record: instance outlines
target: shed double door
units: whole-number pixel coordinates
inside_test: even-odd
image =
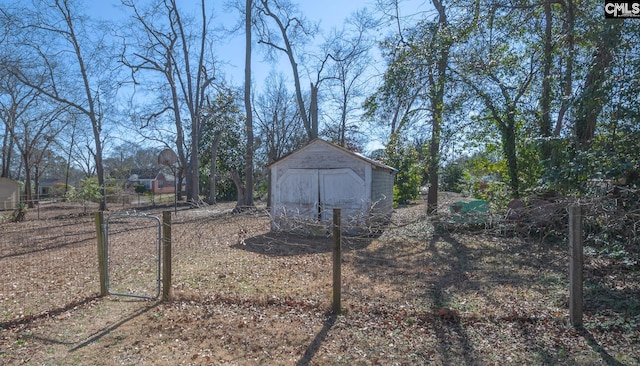
[[[333,208],[339,207],[343,217],[351,217],[360,215],[365,208],[366,198],[365,182],[353,170],[345,168],[337,169],[290,169],[281,177],[279,189],[282,207],[288,214],[311,219],[318,219],[324,221],[332,221]]]

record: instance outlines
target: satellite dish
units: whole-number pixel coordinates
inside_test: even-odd
[[[162,165],[168,166],[172,166],[178,162],[178,158],[175,152],[171,149],[165,149],[159,153],[158,158],[158,163]]]

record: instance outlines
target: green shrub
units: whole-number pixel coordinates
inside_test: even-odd
[[[462,190],[461,185],[463,180],[464,174],[464,169],[460,164],[456,163],[452,163],[442,168],[442,188],[444,191],[460,193]]]
[[[101,188],[96,179],[98,178],[92,177],[86,179],[79,184],[76,188],[68,190],[66,197],[67,201],[86,202],[98,202],[101,200],[102,196]]]
[[[385,151],[386,155],[385,162],[386,164],[395,168],[398,170],[395,181],[393,190],[394,194],[394,205],[405,204],[418,198],[420,194],[419,189],[420,189],[422,169],[419,163],[418,153],[414,146],[401,143],[398,139],[393,137],[387,146]]]

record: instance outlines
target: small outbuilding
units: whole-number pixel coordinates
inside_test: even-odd
[[[20,183],[4,177],[0,177],[0,210],[13,210],[17,209],[20,202],[20,193],[21,187]]]
[[[321,139],[314,139],[306,145],[269,165],[270,173],[272,229],[295,230],[306,223],[319,223],[325,225],[333,221],[333,208],[341,208],[342,227],[349,231],[355,231],[389,221],[393,211],[393,185],[397,170],[391,167]]]

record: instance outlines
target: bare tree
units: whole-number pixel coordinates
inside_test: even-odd
[[[96,175],[96,169],[91,152],[90,146],[92,139],[90,132],[84,129],[80,129],[75,131],[74,140],[75,144],[71,146],[69,151],[70,161],[72,161],[74,166],[78,167],[81,171],[84,178],[89,178]]]
[[[103,64],[109,61],[108,55],[104,55],[105,42],[103,37],[106,32],[96,32],[97,26],[89,22],[71,0],[50,0],[34,3],[33,7],[16,10],[21,22],[12,44],[18,57],[23,57],[22,61],[14,58],[9,70],[19,81],[83,116],[90,122],[93,136],[93,146],[87,146],[94,163],[95,170],[102,195],[100,210],[106,210],[106,202],[104,173],[102,162],[105,116],[104,111],[107,94],[113,92],[113,76],[108,72],[111,68]],[[92,39],[90,35],[97,37]]]
[[[5,123],[4,126],[4,131],[2,134],[2,149],[0,150],[1,158],[0,177],[11,178],[11,166],[13,158],[14,148],[13,143],[9,131],[9,124]],[[7,41],[12,28],[11,24],[13,23],[12,14],[10,14],[4,9],[0,9],[0,43],[3,44]],[[7,48],[3,48],[3,51],[0,51],[0,78],[3,78],[7,76],[6,70],[8,66],[9,53],[2,52]],[[8,111],[3,108],[0,112],[3,115],[1,116],[3,123],[8,117]]]
[[[237,174],[233,174],[232,176],[238,190],[238,202],[237,209],[243,206],[248,207],[254,206],[253,191],[253,166],[254,150],[253,113],[251,103],[251,73],[252,65],[251,61],[252,51],[252,45],[253,5],[252,0],[246,0],[245,9],[245,71],[244,101],[246,116],[245,122],[247,137],[245,169],[245,173],[246,185],[244,186],[240,183]]]
[[[291,67],[293,79],[295,85],[296,99],[304,127],[310,140],[318,137],[317,102],[317,96],[319,79],[311,83],[310,88],[311,99],[309,109],[306,105],[301,85],[301,80],[298,65],[301,51],[294,47],[301,47],[314,38],[318,31],[318,26],[309,22],[299,13],[297,8],[294,4],[287,0],[272,1],[268,0],[259,0],[258,11],[261,16],[256,19],[259,42],[268,46],[270,50],[285,53]],[[275,26],[275,31],[270,27],[271,21]]]
[[[272,72],[266,79],[265,86],[262,93],[258,95],[255,101],[255,114],[264,152],[267,159],[266,163],[271,164],[285,154],[294,150],[305,143],[305,135],[296,101],[296,96],[287,89],[285,77],[279,73]]]
[[[158,0],[145,9],[141,9],[133,0],[123,0],[123,4],[131,9],[134,21],[132,25],[133,33],[127,37],[121,59],[122,63],[131,69],[136,87],[140,88],[142,75],[148,76],[146,83],[152,91],[161,95],[156,104],[149,107],[150,111],[143,118],[143,127],[156,122],[166,115],[170,115],[175,125],[175,144],[181,167],[186,168],[187,200],[199,201],[199,166],[198,143],[200,138],[201,118],[207,91],[212,85],[214,78],[215,65],[208,31],[207,14],[204,0],[200,1],[200,30],[195,30],[198,25],[190,19],[183,16],[175,0]],[[161,80],[158,84],[150,81],[159,76]]]
[[[0,172],[0,177],[11,178],[11,165],[13,156],[14,146],[13,140],[10,138],[9,124],[5,124],[4,132],[2,135],[2,148],[1,152],[2,158],[2,164]],[[3,109],[2,114],[7,113]],[[2,117],[3,121],[6,117]]]
[[[14,123],[16,111],[6,105],[9,104],[14,105],[15,103],[9,94],[4,91],[2,85],[0,85],[0,122],[2,122],[4,126],[4,131],[2,135],[2,150],[0,151],[2,158],[2,163],[0,173],[0,177],[11,178],[11,169],[15,147],[15,143],[11,133],[11,129]],[[4,80],[10,77],[10,75],[0,75],[0,83],[4,84]]]
[[[326,110],[336,111],[332,114],[324,113],[333,123],[329,124],[324,134],[328,134],[330,138],[341,146],[346,147],[352,150],[356,149],[358,144],[356,135],[359,131],[359,124],[349,121],[358,120],[360,116],[354,114],[359,111],[364,98],[364,94],[368,80],[366,76],[372,65],[370,51],[375,43],[367,34],[369,30],[374,29],[378,23],[365,10],[354,13],[347,21],[345,28],[339,31],[334,31],[325,43],[325,53],[331,62],[327,69],[327,78],[329,82],[329,99],[325,101],[333,105]]]
[[[266,165],[271,164],[285,154],[294,150],[305,143],[307,136],[302,125],[298,107],[296,103],[296,96],[286,88],[284,75],[273,72],[268,76],[262,93],[255,100],[255,112],[261,143],[261,147],[266,158]],[[270,169],[267,174],[268,178],[268,195],[267,202],[271,203]]]
[[[41,171],[37,169],[44,159],[56,137],[64,129],[64,123],[60,118],[65,109],[57,105],[48,103],[36,89],[25,86],[9,75],[0,80],[0,91],[9,97],[0,99],[0,119],[5,124],[8,135],[19,152],[22,160],[24,172],[26,201],[29,208],[34,208],[34,200],[32,194],[32,181],[35,182],[35,191],[38,192],[38,184]]]

